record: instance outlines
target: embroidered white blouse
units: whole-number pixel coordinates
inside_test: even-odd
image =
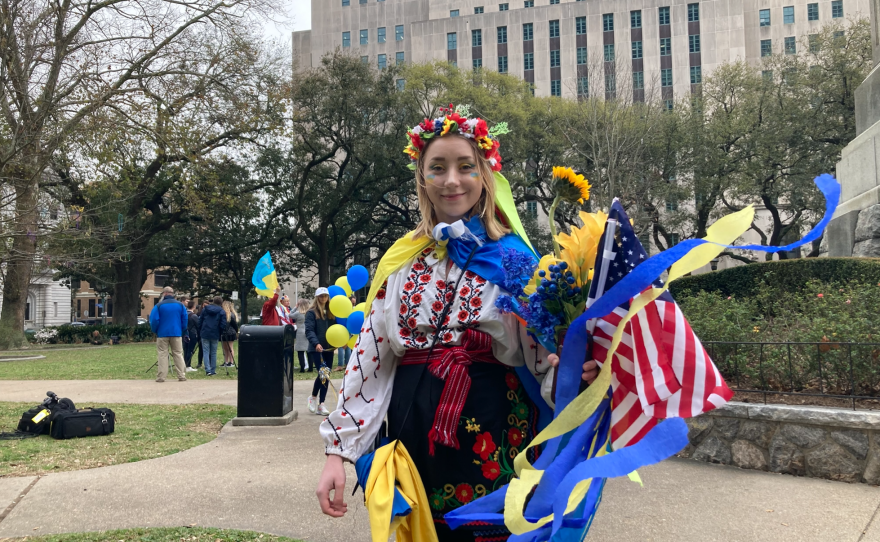
[[[516,367],[525,364],[540,383],[548,372],[547,351],[533,340],[513,315],[502,313],[495,306],[495,300],[508,292],[468,270],[461,279],[456,293],[455,286],[462,272],[454,262],[450,268],[446,257],[439,261],[433,248],[429,248],[390,277],[372,305],[344,374],[337,407],[319,427],[326,446],[326,453],[339,455],[353,462],[370,449],[388,409],[397,363],[407,350],[429,348],[445,303],[453,302],[445,321],[446,329],[438,339],[438,345],[460,345],[462,335],[469,327],[491,335],[493,354],[500,363]],[[547,396],[548,386],[543,386],[542,395]]]

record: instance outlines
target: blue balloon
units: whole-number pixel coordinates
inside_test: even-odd
[[[343,318],[337,317],[335,319],[335,323],[346,327],[348,318]]]
[[[358,265],[354,265],[347,271],[347,278],[349,285],[353,291],[363,288],[369,282],[369,272],[364,266]]]
[[[349,332],[354,335],[359,335],[365,319],[365,314],[361,311],[353,311],[347,319],[347,323],[345,324]]]
[[[328,292],[331,299],[339,295],[346,296],[345,290],[341,287],[334,285],[328,287]]]

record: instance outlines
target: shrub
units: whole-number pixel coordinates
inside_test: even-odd
[[[62,325],[57,328],[58,338],[58,342],[69,344],[82,343],[88,343],[94,331],[98,331],[106,342],[112,336],[118,336],[121,342],[143,342],[153,340],[154,336],[148,323],[134,326],[130,326],[121,324],[112,324],[104,325],[98,324],[96,325],[78,326]]]

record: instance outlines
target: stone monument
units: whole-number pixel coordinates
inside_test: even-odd
[[[874,68],[855,92],[856,138],[842,150],[841,161],[837,165],[837,177],[841,184],[841,203],[828,227],[823,245],[827,250],[824,256],[839,257],[880,257],[880,0],[871,0],[871,25]]]

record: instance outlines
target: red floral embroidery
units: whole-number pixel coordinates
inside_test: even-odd
[[[460,288],[459,295],[463,297],[464,297],[468,296],[470,292],[470,288],[467,287],[467,286]]]
[[[470,300],[470,305],[475,308],[480,308],[482,304],[482,302],[481,298],[474,298]]]
[[[434,301],[432,304],[432,310],[438,313],[442,312],[443,308],[443,306],[442,302],[438,301]]]
[[[519,386],[518,378],[511,373],[507,373],[505,376],[505,380],[507,385],[510,389],[515,391]]]
[[[376,298],[377,299],[381,300],[385,299],[386,293],[386,289],[382,288],[377,291]]]
[[[473,448],[474,452],[480,455],[481,459],[487,460],[492,453],[496,450],[496,445],[493,440],[490,432],[485,432],[476,436],[476,441]]]
[[[493,461],[487,461],[482,464],[482,472],[483,476],[492,481],[498,478],[501,472],[500,466],[497,462]]]
[[[481,296],[483,287],[486,283],[485,279],[481,282],[476,274],[470,271],[466,271],[464,277],[465,285],[460,288],[458,293],[461,300],[457,317],[460,329],[471,328],[478,328],[481,314],[482,300]]]
[[[425,342],[423,335],[417,328],[419,314],[425,288],[432,279],[433,270],[425,262],[424,254],[415,261],[404,285],[401,297],[400,317],[398,321],[399,331],[399,336],[403,339],[404,347],[415,347]]]
[[[523,441],[524,436],[521,430],[514,427],[509,429],[508,434],[508,440],[512,446],[519,446]]]
[[[410,292],[415,289],[415,285],[412,281],[405,283],[404,287],[403,287],[405,291]]]
[[[424,271],[425,267],[426,266],[422,263],[417,261],[413,266],[413,270],[419,272]]]
[[[478,276],[472,271],[466,271],[465,276],[467,279],[472,280],[476,278]]]
[[[473,488],[468,484],[459,484],[455,489],[455,494],[457,499],[463,504],[469,503],[473,500],[474,492]]]
[[[423,275],[425,276],[421,276],[419,279],[422,283],[426,283],[430,282],[431,278],[429,275]]]
[[[413,295],[411,299],[412,299],[413,303],[419,304],[421,303],[423,298],[421,294],[416,293],[416,294]]]

